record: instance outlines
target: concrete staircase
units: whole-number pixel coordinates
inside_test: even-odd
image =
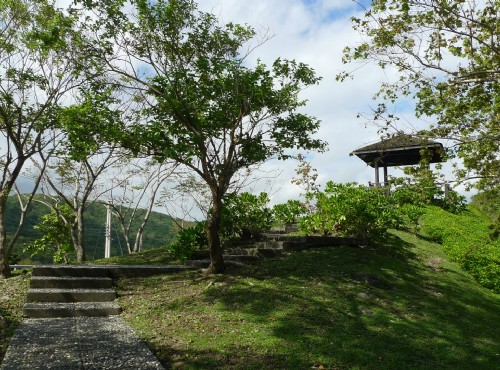
[[[275,232],[262,234],[261,239],[243,247],[228,249],[223,256],[225,261],[235,261],[245,263],[251,262],[262,258],[279,256],[284,253],[312,248],[340,246],[342,245],[349,246],[358,246],[362,244],[361,240],[354,238],[324,236],[304,236],[288,235],[284,233]],[[210,263],[210,259],[186,260],[187,265],[199,268],[207,267]]]
[[[113,302],[116,297],[116,293],[112,286],[112,280],[106,269],[81,266],[34,266],[27,296],[27,302],[23,309],[24,316],[32,318],[94,316],[106,316],[120,314],[121,310],[119,306]]]

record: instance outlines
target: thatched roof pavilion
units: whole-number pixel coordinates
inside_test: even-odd
[[[350,155],[356,155],[371,167],[375,168],[375,185],[380,186],[378,168],[384,167],[384,182],[387,183],[387,167],[394,166],[399,166],[416,165],[422,160],[424,152],[428,158],[429,163],[434,163],[443,162],[443,158],[444,149],[442,144],[428,139],[428,138],[412,136],[405,134],[398,135],[381,141],[355,150]]]

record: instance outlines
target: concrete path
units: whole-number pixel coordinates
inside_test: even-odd
[[[16,331],[1,365],[0,370],[47,369],[69,370],[88,369],[126,369],[135,370],[164,369],[149,349],[119,317],[115,316],[103,317],[46,318],[40,319],[24,319]]]

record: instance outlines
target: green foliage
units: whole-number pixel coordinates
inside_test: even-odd
[[[372,0],[372,7],[367,7],[364,16],[352,18],[354,29],[361,33],[365,41],[361,45],[346,47],[343,62],[373,61],[383,69],[391,67],[398,73],[392,81],[384,82],[375,97],[383,102],[374,113],[374,122],[391,129],[397,119],[392,112],[392,105],[399,99],[414,99],[416,103],[415,115],[430,117],[434,123],[425,133],[431,137],[450,139],[455,143],[450,147],[449,155],[462,159],[464,168],[458,169],[456,174],[462,179],[481,178],[475,185],[481,188],[495,187],[500,181],[500,163],[499,148],[500,128],[499,122],[500,102],[500,81],[498,77],[500,65],[498,18],[498,0],[455,0],[445,1],[423,0]],[[337,77],[341,80],[345,79],[350,73],[343,73]]]
[[[308,234],[336,235],[356,237],[362,239],[366,243],[386,235],[388,229],[402,226],[402,217],[393,198],[387,196],[381,188],[370,188],[353,183],[337,184],[329,181],[324,190],[316,194],[316,214],[304,217],[301,221],[301,230]]]
[[[191,0],[132,1],[133,17],[129,12],[131,7],[109,1],[91,2],[80,1],[98,15],[94,23],[86,19],[83,26],[102,36],[94,43],[100,45],[103,53],[93,53],[115,74],[121,77],[121,83],[132,93],[137,92],[133,99],[144,104],[127,118],[126,132],[117,139],[121,144],[136,152],[154,156],[158,161],[174,160],[192,170],[206,183],[212,194],[212,203],[207,218],[210,248],[215,266],[211,266],[212,270],[223,271],[223,263],[219,229],[223,198],[235,183],[234,178],[271,158],[290,159],[298,149],[325,151],[326,143],[312,136],[319,129],[320,121],[298,111],[306,103],[298,97],[303,88],[319,83],[320,79],[308,65],[291,60],[276,59],[270,67],[258,60],[254,63],[246,63],[247,47],[257,34],[252,27],[233,23],[221,24],[215,15],[199,11],[195,2]],[[136,60],[141,60],[141,69],[149,73],[136,72]],[[127,62],[115,59],[118,54],[128,55]]]
[[[469,206],[467,211],[457,214],[453,214],[437,207],[428,207],[422,221],[422,232],[434,240],[443,244],[444,250],[453,260],[458,262],[461,266],[483,285],[500,293],[500,240],[490,240],[489,231],[490,220],[488,216],[473,206]]]
[[[308,209],[305,204],[298,200],[290,200],[285,203],[275,205],[272,210],[275,220],[283,224],[293,224],[298,222],[300,218],[306,214]]]
[[[489,226],[490,230],[490,238],[493,240],[498,240],[500,236],[500,214],[499,216],[495,223]]]
[[[43,216],[38,224],[33,227],[42,234],[42,237],[27,245],[25,245],[24,250],[30,252],[32,257],[38,254],[52,254],[54,263],[66,263],[70,262],[70,255],[73,250],[71,235],[71,227],[74,221],[74,215],[72,210],[66,205],[62,205],[54,209],[48,214]]]
[[[424,207],[409,203],[407,203],[400,206],[399,209],[402,219],[402,226],[408,229],[415,234],[420,230],[420,220],[421,216],[425,213]]]
[[[0,182],[0,222],[3,226],[9,217],[5,208],[7,199],[13,190],[28,161],[41,150],[45,150],[44,157],[50,150],[51,144],[56,136],[52,130],[55,126],[63,97],[70,94],[79,81],[81,71],[76,64],[76,59],[84,59],[76,46],[81,35],[74,27],[74,17],[57,8],[54,0],[2,0],[0,6],[0,131],[2,138],[2,150],[0,154],[0,164],[2,176]],[[8,257],[14,247],[15,237],[8,240],[0,235],[0,276],[8,276]],[[20,219],[19,230],[23,228]],[[27,198],[28,203],[32,200]]]
[[[491,189],[480,192],[474,195],[471,199],[471,204],[478,208],[482,211],[490,216],[495,221],[500,215],[500,187],[496,187]]]
[[[392,185],[396,188],[391,191],[391,195],[396,198],[400,205],[409,204],[422,207],[428,205],[436,205],[450,212],[455,213],[462,212],[465,208],[465,197],[460,195],[455,191],[450,189],[447,193],[439,184],[443,182],[443,176],[431,170],[424,161],[417,166],[404,168],[406,176],[399,178],[392,179]]]
[[[496,243],[491,243],[469,249],[464,255],[460,262],[462,267],[467,271],[482,285],[500,294],[500,242]]]
[[[80,93],[75,104],[60,109],[57,127],[65,133],[67,139],[63,144],[60,150],[60,155],[64,155],[67,159],[82,162],[101,150],[105,142],[118,141],[123,130],[119,115],[120,113],[116,106],[119,102],[117,98],[113,96],[114,90],[108,87],[101,82],[97,81],[88,81],[85,86],[80,88]]]
[[[176,241],[167,246],[168,251],[172,257],[182,260],[190,259],[199,251],[207,246],[207,238],[205,228],[205,223],[200,222],[189,228],[183,229],[178,232]]]
[[[263,192],[258,195],[254,195],[248,192],[244,192],[239,194],[228,194],[224,199],[221,217],[221,236],[226,240],[237,238],[249,239],[258,237],[264,231],[270,229],[273,219],[273,212],[267,207],[269,200],[267,193]]]
[[[487,190],[481,192],[473,196],[471,200],[471,204],[477,207],[482,211],[490,216],[494,223],[490,225],[490,238],[493,240],[497,240],[500,235],[500,187],[497,187]]]

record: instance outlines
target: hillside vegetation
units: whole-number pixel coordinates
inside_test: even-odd
[[[86,248],[86,253],[89,260],[99,259],[104,257],[106,210],[105,206],[99,203],[93,203],[85,213],[85,233],[84,237]],[[172,242],[175,238],[178,228],[174,221],[169,216],[157,212],[153,212],[145,229],[143,240],[143,249],[145,250],[163,247]],[[39,232],[33,227],[38,223],[43,215],[47,214],[51,211],[46,206],[34,201],[27,214],[25,224],[23,231],[14,249],[14,253],[18,256],[18,260],[26,262],[30,262],[31,259],[28,253],[23,251],[23,245],[30,243],[41,236]],[[117,221],[113,219],[111,232],[112,238],[112,249],[111,253],[113,256],[122,255],[127,253],[127,247],[120,226]],[[11,236],[17,226],[20,214],[19,205],[15,196],[11,196],[8,202],[8,210],[9,216],[6,221],[7,235]],[[52,263],[52,255],[37,255],[32,258],[35,262]],[[141,220],[133,223],[136,231],[139,225]]]
[[[458,214],[449,213],[438,207],[428,207],[421,220],[423,233],[443,245],[443,249],[450,259],[459,263],[462,268],[469,273],[482,285],[500,293],[500,238],[491,238],[490,234],[492,218],[475,206],[469,206],[466,210]]]

